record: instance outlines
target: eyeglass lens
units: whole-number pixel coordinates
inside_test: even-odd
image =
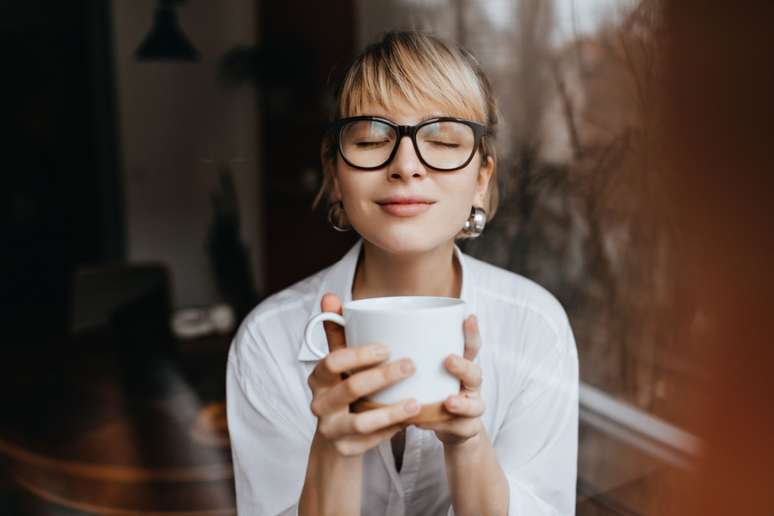
[[[416,143],[420,156],[428,166],[439,169],[452,169],[460,167],[470,158],[475,149],[475,134],[472,128],[464,123],[453,121],[439,121],[422,126],[416,133]],[[386,123],[376,120],[357,120],[346,124],[342,129],[340,135],[340,144],[343,155],[348,162],[356,167],[371,168],[383,166],[389,158],[397,141],[397,131]]]

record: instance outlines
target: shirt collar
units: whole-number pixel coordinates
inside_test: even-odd
[[[352,300],[352,285],[363,242],[361,237],[343,257],[325,272],[320,286],[316,294],[314,301],[307,314],[306,321],[321,311],[320,304],[322,296],[327,293],[334,293],[340,298],[343,305]],[[471,274],[471,264],[468,256],[463,253],[458,246],[454,243],[454,252],[461,266],[461,288],[460,299],[465,301],[466,311],[465,317],[472,313],[473,303],[473,280]],[[318,324],[312,334],[312,347],[322,351],[328,349],[322,324]],[[318,361],[317,357],[301,342],[297,359],[301,361]]]

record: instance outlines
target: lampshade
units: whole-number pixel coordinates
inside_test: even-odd
[[[154,24],[150,31],[134,53],[137,60],[174,60],[199,61],[200,53],[194,48],[180,28],[175,9],[166,2],[161,2],[160,6],[156,8]]]

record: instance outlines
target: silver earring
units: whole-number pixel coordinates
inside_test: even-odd
[[[346,232],[352,229],[352,226],[346,226],[340,225],[336,222],[341,219],[341,215],[344,211],[343,202],[339,201],[330,206],[328,213],[328,221],[331,226],[337,231],[342,232]]]
[[[468,237],[475,238],[481,235],[486,225],[486,211],[478,207],[472,207],[470,215],[464,224],[463,231]]]

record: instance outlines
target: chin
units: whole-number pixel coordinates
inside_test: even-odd
[[[375,246],[389,253],[410,255],[429,251],[454,239],[456,232],[452,233],[448,231],[439,231],[437,227],[433,232],[421,224],[416,227],[397,227],[383,226],[379,228],[369,228],[370,231],[361,232],[362,237]]]

